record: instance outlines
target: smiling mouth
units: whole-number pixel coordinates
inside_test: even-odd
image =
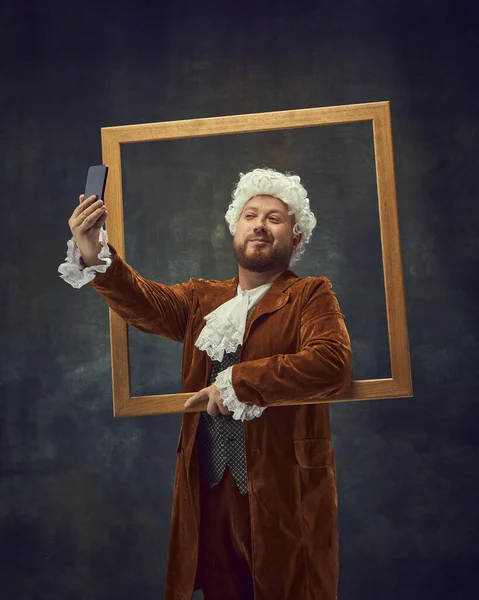
[[[269,243],[267,240],[260,239],[253,239],[248,241],[252,242]]]

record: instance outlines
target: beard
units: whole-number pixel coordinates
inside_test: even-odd
[[[292,254],[292,244],[287,246],[273,247],[272,243],[269,243],[265,246],[252,246],[248,249],[249,242],[246,241],[241,244],[233,242],[233,250],[237,261],[240,266],[249,271],[259,273],[275,270],[285,270],[288,268]]]

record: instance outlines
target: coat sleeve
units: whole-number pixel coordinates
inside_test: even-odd
[[[123,320],[144,332],[158,335],[162,337],[176,341],[183,342],[192,303],[192,295],[195,290],[191,280],[187,283],[169,286],[146,279],[140,275],[120,257],[116,253],[115,249],[110,246],[113,256],[112,263],[105,273],[98,273],[91,283],[92,287],[102,296],[112,310],[120,316]]]
[[[325,278],[314,278],[306,293],[300,318],[299,351],[291,354],[279,354],[269,357],[243,362],[233,366],[232,375],[233,388],[239,400],[244,403],[265,407],[294,402],[303,403],[310,399],[321,398],[340,393],[350,385],[352,374],[352,361],[350,341],[343,315],[329,281]]]

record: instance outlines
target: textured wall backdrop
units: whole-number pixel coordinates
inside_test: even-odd
[[[0,224],[1,364],[0,435],[0,579],[2,600],[57,599],[156,599],[162,597],[179,415],[119,420],[112,419],[107,308],[90,287],[73,291],[55,273],[65,254],[69,216],[83,187],[87,166],[101,161],[100,128],[105,126],[386,100],[391,102],[401,233],[415,398],[335,405],[331,409],[340,494],[340,600],[468,600],[477,593],[478,527],[477,280],[479,248],[477,232],[478,30],[474,20],[445,0],[412,2],[306,2],[220,3],[84,2],[77,6],[55,0],[43,3],[5,2],[0,16],[1,212]],[[353,339],[356,378],[385,377],[389,372],[371,131],[366,124],[307,130],[135,145],[123,150],[127,258],[143,275],[172,283],[194,276],[229,278],[235,269],[223,217],[238,171],[262,164],[299,172],[307,186],[319,224],[298,274],[326,274],[333,282]],[[131,331],[134,392],[179,390],[180,347]]]

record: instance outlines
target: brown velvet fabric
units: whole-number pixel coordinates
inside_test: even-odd
[[[233,367],[233,385],[241,402],[274,407],[265,411],[261,417],[244,423],[252,536],[252,564],[255,600],[335,600],[338,574],[337,503],[336,481],[328,404],[280,406],[286,399],[301,403],[338,393],[349,385],[352,374],[350,343],[343,316],[330,283],[326,278],[300,278],[287,270],[274,283],[257,305],[248,323],[241,355],[241,363]],[[192,279],[184,284],[169,286],[145,280],[116,255],[106,274],[98,274],[92,285],[122,318],[142,330],[184,343],[183,358],[182,392],[194,392],[206,386],[211,369],[211,360],[194,346],[207,314],[235,295],[238,277],[223,282]],[[200,487],[195,439],[200,413],[184,413],[178,444],[165,600],[190,600],[194,586],[198,556],[200,511],[199,502]]]
[[[200,541],[198,571],[198,585],[202,590],[204,600],[254,600],[254,589],[252,575],[252,554],[251,529],[248,494],[241,493],[228,467],[221,482],[211,489],[205,480],[200,482]]]

